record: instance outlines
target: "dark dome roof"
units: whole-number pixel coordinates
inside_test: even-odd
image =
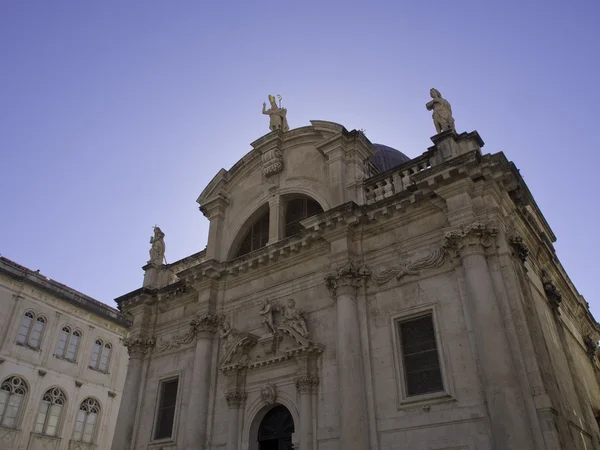
[[[377,150],[375,154],[371,158],[371,162],[380,172],[384,172],[392,168],[402,164],[410,160],[411,159],[401,152],[388,146],[380,144],[372,144]]]

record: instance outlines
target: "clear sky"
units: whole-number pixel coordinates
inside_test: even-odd
[[[154,223],[166,233],[167,259],[169,263],[205,248],[208,224],[194,200],[221,167],[228,169],[252,147],[248,144],[268,132],[268,118],[260,113],[268,94],[282,94],[291,128],[308,125],[310,119],[334,120],[349,129],[365,129],[369,140],[398,148],[413,158],[427,149],[435,129],[425,105],[434,86],[451,102],[458,131],[477,130],[486,143],[485,152],[503,151],[519,168],[557,237],[557,253],[574,282],[600,320],[600,298],[598,290],[600,150],[594,134],[600,127],[600,2],[395,1],[391,2],[268,1],[11,1],[0,1],[0,254],[114,306],[112,299],[140,287]]]

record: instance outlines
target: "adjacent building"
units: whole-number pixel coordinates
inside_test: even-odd
[[[221,170],[198,197],[201,212],[210,220],[207,248],[173,264],[164,264],[164,232],[156,229],[142,287],[117,299],[120,309],[132,315],[133,325],[127,343],[130,361],[112,450],[393,450],[587,450],[600,448],[599,432],[600,398],[598,354],[599,326],[562,267],[553,247],[554,235],[515,165],[502,153],[482,153],[484,143],[477,132],[456,133],[450,105],[433,89],[427,108],[432,110],[437,134],[431,138],[433,145],[414,159],[390,147],[373,143],[362,133],[328,121],[311,121],[309,126],[288,130],[286,111],[271,98],[270,129],[230,170]]]
[[[119,311],[3,257],[0,258],[0,450],[104,450],[110,448],[123,389],[128,356],[123,344],[130,324]]]

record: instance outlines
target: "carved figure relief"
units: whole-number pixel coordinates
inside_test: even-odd
[[[288,299],[287,305],[282,308],[283,322],[289,325],[293,330],[297,332],[303,337],[308,337],[308,331],[304,314],[303,310],[295,307],[295,301],[292,299]]]
[[[164,257],[165,253],[165,246],[164,239],[165,235],[158,226],[154,226],[154,236],[150,238],[150,244],[152,245],[150,251],[150,259],[148,263],[158,266],[163,264]]]
[[[277,389],[275,385],[271,383],[267,383],[261,390],[261,397],[264,402],[268,405],[274,404],[277,398]]]
[[[274,323],[274,310],[272,302],[268,299],[263,299],[263,308],[259,313],[262,317],[262,322],[267,330],[267,334],[276,334],[276,329]]]
[[[237,329],[233,328],[228,320],[224,320],[221,325],[220,332],[220,337],[223,342],[225,352],[229,351],[234,342],[237,338],[238,333]]]
[[[266,107],[266,103],[263,103],[262,113],[270,116],[270,123],[269,127],[271,131],[281,131],[285,132],[289,130],[289,128],[286,115],[287,115],[287,109],[279,107],[275,100],[275,96],[269,95],[270,108],[267,111]],[[278,95],[279,99],[281,103],[281,97],[282,96]]]
[[[422,257],[413,259],[406,262],[401,262],[397,265],[387,269],[374,270],[371,276],[372,280],[377,284],[383,284],[395,277],[398,280],[407,275],[418,275],[420,270],[441,267],[444,263],[446,253],[443,248],[435,248]]]
[[[454,120],[449,102],[442,97],[439,91],[434,88],[430,89],[430,95],[433,99],[426,104],[427,111],[433,110],[432,116],[437,133],[440,133],[447,130],[455,130]]]

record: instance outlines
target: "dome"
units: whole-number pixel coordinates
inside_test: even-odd
[[[371,162],[380,172],[384,172],[392,168],[402,164],[410,160],[410,158],[400,151],[385,145],[379,144],[373,144],[377,151],[371,158]]]

